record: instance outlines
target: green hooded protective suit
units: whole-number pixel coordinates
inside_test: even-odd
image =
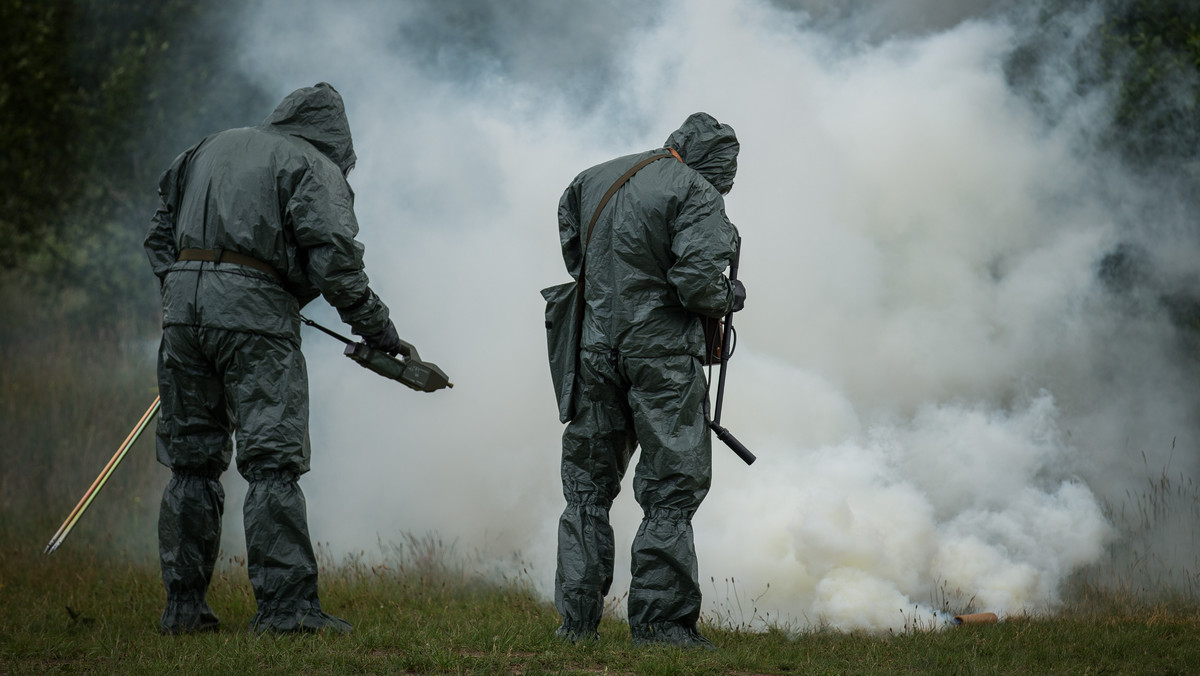
[[[305,500],[296,479],[310,468],[307,373],[300,345],[300,308],[321,294],[359,336],[374,336],[391,326],[388,307],[369,289],[347,175],[356,160],[342,98],[330,85],[323,83],[292,92],[258,127],[233,129],[211,135],[181,154],[159,180],[160,203],[145,241],[145,250],[162,286],[163,333],[158,367],[161,408],[157,431],[157,458],[173,472],[161,501],[159,528],[161,567],[168,598],[160,629],[169,634],[214,628],[218,621],[205,599],[218,552],[224,496],[219,477],[230,463],[236,437],[237,469],[249,483],[244,508],[248,571],[259,609],[251,622],[252,631],[350,630],[350,624],[323,613],[318,599],[317,564],[308,531]]]
[[[734,287],[723,274],[736,253],[737,232],[725,215],[722,195],[733,183],[739,146],[732,128],[703,113],[695,113],[664,144],[679,154],[647,164],[616,192],[600,214],[587,247],[580,362],[574,416],[563,433],[562,478],[566,506],[559,523],[555,603],[564,621],[558,634],[575,640],[595,635],[613,576],[614,538],[608,515],[636,446],[642,447],[632,487],[645,515],[632,546],[632,580],[628,598],[629,621],[635,641],[694,645],[706,642],[695,633],[701,602],[691,520],[709,489],[711,478],[711,442],[706,419],[707,387],[702,364],[705,342],[699,315],[721,317],[735,304]],[[618,177],[645,158],[664,153],[661,149],[614,159],[579,173],[562,196],[558,212],[561,242],[567,270],[578,281],[587,226],[602,197]]]

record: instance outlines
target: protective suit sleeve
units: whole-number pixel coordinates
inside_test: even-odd
[[[671,246],[676,261],[668,271],[668,280],[675,287],[681,304],[691,312],[718,318],[728,313],[734,301],[734,296],[730,282],[723,274],[735,255],[737,244],[737,231],[724,214],[723,201],[717,192],[708,185],[702,190],[695,190],[683,204],[674,221]]]
[[[174,239],[174,214],[171,206],[163,198],[156,212],[152,218],[150,228],[144,243],[144,247],[154,273],[160,280],[164,278],[177,255]]]
[[[172,164],[160,177],[158,190],[160,202],[151,222],[144,244],[144,248],[155,276],[162,280],[176,260],[178,252],[176,243],[175,220],[180,198],[180,189],[187,160],[195,146],[175,158]]]
[[[581,183],[576,179],[564,192],[560,200],[558,214],[560,240],[565,264],[570,275],[577,280],[582,261],[582,243],[580,217],[580,197]]]
[[[300,181],[286,207],[299,246],[306,255],[308,277],[327,301],[338,310],[342,320],[351,326],[354,333],[361,336],[376,335],[385,328],[389,319],[389,309],[369,287],[369,280],[364,270],[363,256],[364,248],[356,239],[358,226],[353,210],[353,194],[342,176],[330,162],[312,165]]]

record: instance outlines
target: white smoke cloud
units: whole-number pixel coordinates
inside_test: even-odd
[[[760,457],[749,469],[714,440],[714,488],[694,521],[708,614],[729,617],[736,602],[754,596],[758,616],[850,630],[903,629],[914,612],[940,620],[936,590],[949,588],[981,609],[1007,614],[1052,608],[1066,575],[1099,558],[1112,533],[1100,505],[1143,477],[1128,443],[1161,461],[1173,436],[1190,434],[1188,405],[1171,397],[1178,375],[1156,349],[1170,338],[1153,315],[1131,324],[1115,313],[1096,284],[1095,264],[1121,234],[1064,129],[1046,129],[1006,85],[1001,63],[1018,29],[1000,21],[970,21],[917,37],[888,39],[851,49],[804,23],[804,16],[753,1],[676,1],[659,5],[661,20],[625,27],[620,41],[597,43],[595,90],[581,106],[546,78],[510,78],[499,65],[470,78],[442,76],[398,41],[399,29],[430,8],[419,3],[358,4],[262,3],[247,11],[237,53],[244,71],[278,94],[325,79],[345,96],[360,160],[352,177],[372,285],[390,305],[401,334],[452,376],[454,390],[416,394],[351,365],[323,335],[305,334],[312,389],[314,470],[304,478],[314,538],[342,552],[433,530],[465,550],[520,554],[548,595],[554,574],[555,525],[563,504],[558,474],[560,433],[546,364],[540,288],[567,280],[558,251],[555,212],[560,192],[579,170],[613,156],[658,147],[689,113],[702,109],[735,126],[742,144],[738,182],[726,205],[745,238],[742,273],[750,298],[737,323],[741,340],[729,377],[723,422]],[[628,587],[628,547],[641,513],[627,490],[612,511],[619,549],[614,597]],[[537,61],[539,38],[527,33],[508,43],[524,70]],[[313,308],[317,321],[337,322],[331,310]]]

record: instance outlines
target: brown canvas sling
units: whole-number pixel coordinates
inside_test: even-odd
[[[590,220],[582,247],[580,271],[577,281],[576,312],[576,335],[581,335],[583,319],[586,254],[594,227],[601,213],[613,195],[634,175],[644,167],[657,160],[673,157],[682,161],[674,150],[669,148],[670,152],[655,155],[645,159],[636,164],[617,179],[602,197]]]

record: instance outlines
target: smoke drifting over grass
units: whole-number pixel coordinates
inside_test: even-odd
[[[1168,318],[1154,299],[1106,291],[1097,273],[1105,256],[1127,241],[1169,260],[1195,260],[1195,247],[1170,223],[1134,219],[1159,198],[1128,183],[1085,143],[1088,121],[1104,114],[1104,100],[1064,101],[1054,125],[1010,89],[1002,66],[1027,27],[1013,19],[989,18],[991,3],[958,4],[954,14],[932,14],[932,3],[881,3],[841,16],[833,4],[693,1],[656,3],[361,3],[354,6],[274,2],[248,6],[235,52],[247,76],[279,95],[324,79],[345,96],[360,160],[352,180],[372,284],[391,307],[401,334],[452,375],[456,388],[430,395],[416,394],[355,367],[323,335],[306,334],[313,398],[313,472],[304,478],[314,538],[354,552],[406,532],[436,531],[459,546],[524,557],[548,591],[553,579],[555,526],[562,504],[558,474],[559,434],[546,361],[540,288],[565,280],[554,216],[560,192],[579,170],[613,156],[658,147],[689,113],[702,109],[735,127],[742,143],[738,181],[726,204],[745,241],[741,270],[750,298],[737,323],[741,340],[729,377],[724,423],[761,458],[749,469],[715,442],[715,486],[695,521],[702,579],[732,580],[756,601],[762,615],[847,629],[904,629],[907,613],[936,613],[936,588],[958,591],[977,608],[1007,614],[1052,608],[1069,573],[1099,559],[1113,535],[1102,508],[1145,480],[1145,464],[1193,473],[1195,461],[1170,447],[1195,448],[1195,397]],[[613,511],[619,554],[615,596],[628,584],[628,548],[641,512],[627,493]],[[324,306],[309,311],[318,321],[337,322]],[[861,40],[845,41],[866,18]]]

